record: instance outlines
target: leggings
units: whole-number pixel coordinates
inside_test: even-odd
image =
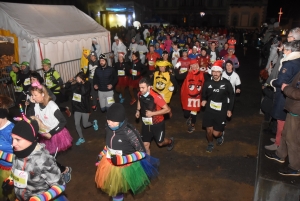
[[[197,123],[196,122],[197,115],[195,115],[191,114],[191,111],[187,110],[183,110],[184,112],[184,117],[187,118],[191,118],[191,123],[193,124]]]
[[[83,138],[83,135],[80,123],[81,118],[82,119],[82,123],[84,128],[87,128],[92,126],[93,124],[87,120],[89,120],[89,113],[84,113],[75,111],[74,113],[75,127],[78,134],[80,138]]]

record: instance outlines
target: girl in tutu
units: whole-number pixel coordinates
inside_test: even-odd
[[[142,192],[150,183],[150,179],[155,178],[158,174],[159,160],[147,155],[139,133],[134,127],[125,120],[125,110],[122,104],[118,103],[113,103],[107,112],[106,141],[106,145],[99,155],[100,162],[96,163],[97,169],[95,179],[98,188],[99,188],[113,198],[113,201],[123,201],[123,194],[130,190],[135,194]]]
[[[30,107],[28,111],[28,116],[34,116],[41,121],[44,126],[41,126],[40,135],[39,142],[44,144],[47,146],[45,147],[49,152],[49,153],[53,155],[57,152],[65,151],[72,146],[72,138],[69,132],[65,127],[66,123],[66,119],[65,118],[54,101],[52,101],[49,95],[45,86],[41,85],[37,82],[32,84],[31,92],[32,96],[30,101],[35,103],[34,108]],[[67,184],[71,178],[70,172],[71,174],[71,168],[62,166],[58,163],[58,167],[59,166]]]
[[[13,155],[12,142],[11,132],[14,126],[14,124],[7,119],[8,117],[9,112],[8,110],[9,106],[13,104],[13,100],[10,98],[6,96],[0,95],[0,180],[1,182],[5,180],[11,173]],[[13,195],[7,192],[3,192],[2,188],[0,188],[0,200],[12,200],[13,196]]]

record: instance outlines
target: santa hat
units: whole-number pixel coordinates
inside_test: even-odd
[[[118,54],[124,58],[125,54],[124,52],[118,52]]]
[[[218,71],[222,72],[223,70],[223,66],[222,68],[223,64],[223,60],[217,60],[217,62],[216,60],[211,68],[211,71]]]
[[[190,65],[197,64],[198,64],[198,60],[194,59],[193,58],[190,62]]]
[[[117,35],[117,33],[114,37],[114,41],[115,40],[119,39]]]
[[[97,40],[95,37],[91,40],[94,41],[96,42]]]

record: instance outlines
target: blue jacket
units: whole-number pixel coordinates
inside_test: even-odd
[[[0,150],[6,153],[13,153],[12,145],[12,141],[11,132],[14,126],[14,124],[10,122],[5,128],[1,129],[0,130]],[[12,163],[6,161],[2,159],[0,159],[0,168],[1,170],[1,166],[5,168],[9,168],[12,167]]]
[[[106,86],[111,84],[113,87],[117,84],[118,80],[118,76],[114,68],[107,66],[104,68],[103,68],[100,66],[98,66],[95,71],[95,72],[93,80],[93,85],[98,85],[98,91],[109,91],[113,90],[113,88],[109,89]]]
[[[279,68],[278,78],[270,81],[271,86],[272,86],[276,89],[275,94],[273,102],[273,108],[272,106],[271,116],[276,119],[279,120],[285,121],[286,117],[286,112],[284,108],[285,104],[286,97],[282,91],[281,92],[281,87],[283,83],[288,84],[290,84],[297,73],[300,72],[300,52],[292,52],[280,61],[282,65]]]

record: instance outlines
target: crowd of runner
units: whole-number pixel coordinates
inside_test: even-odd
[[[91,127],[96,131],[98,130],[98,120],[88,120],[91,112],[101,111],[106,113],[107,121],[105,146],[99,155],[95,180],[98,188],[100,188],[116,201],[124,199],[124,193],[130,190],[135,194],[143,191],[158,174],[159,159],[151,156],[150,146],[153,139],[159,147],[165,146],[169,152],[174,148],[175,140],[165,129],[165,120],[172,121],[172,110],[182,110],[188,133],[195,132],[198,113],[203,112],[202,126],[206,128],[207,147],[206,152],[211,153],[216,145],[223,145],[226,122],[232,115],[235,93],[241,93],[241,81],[238,74],[240,64],[235,52],[237,45],[243,45],[243,55],[246,55],[247,45],[255,45],[260,31],[242,31],[219,29],[145,27],[141,29],[130,28],[126,33],[121,29],[113,36],[112,53],[109,58],[101,53],[101,47],[93,42],[90,55],[85,55],[88,60],[88,66],[64,83],[56,70],[52,68],[50,59],[43,59],[41,64],[44,71],[43,77],[38,73],[30,70],[30,62],[12,63],[11,79],[6,83],[15,85],[16,104],[20,106],[20,117],[14,119],[19,123],[14,124],[8,120],[8,109],[13,101],[8,97],[0,96],[0,143],[1,147],[0,176],[4,180],[2,196],[9,200],[14,196],[19,200],[66,200],[63,192],[66,184],[71,180],[71,167],[61,165],[55,159],[57,152],[65,151],[72,146],[72,138],[66,127],[66,119],[63,113],[68,117],[74,116],[74,124],[79,137],[75,144],[79,146],[85,142],[80,120],[85,129]],[[126,109],[135,110],[135,117],[143,121],[140,132],[127,120],[124,105],[127,100],[132,107]],[[61,88],[72,92],[71,109],[59,106],[65,98]],[[170,106],[174,93],[180,93],[181,108],[174,108]],[[295,45],[288,43],[285,47],[297,52]],[[285,67],[278,75],[290,72]],[[282,82],[289,85],[293,77]],[[279,91],[282,83],[276,83]],[[290,118],[298,114],[294,110]],[[292,35],[296,41],[298,35]],[[284,159],[278,159],[279,163]]]

